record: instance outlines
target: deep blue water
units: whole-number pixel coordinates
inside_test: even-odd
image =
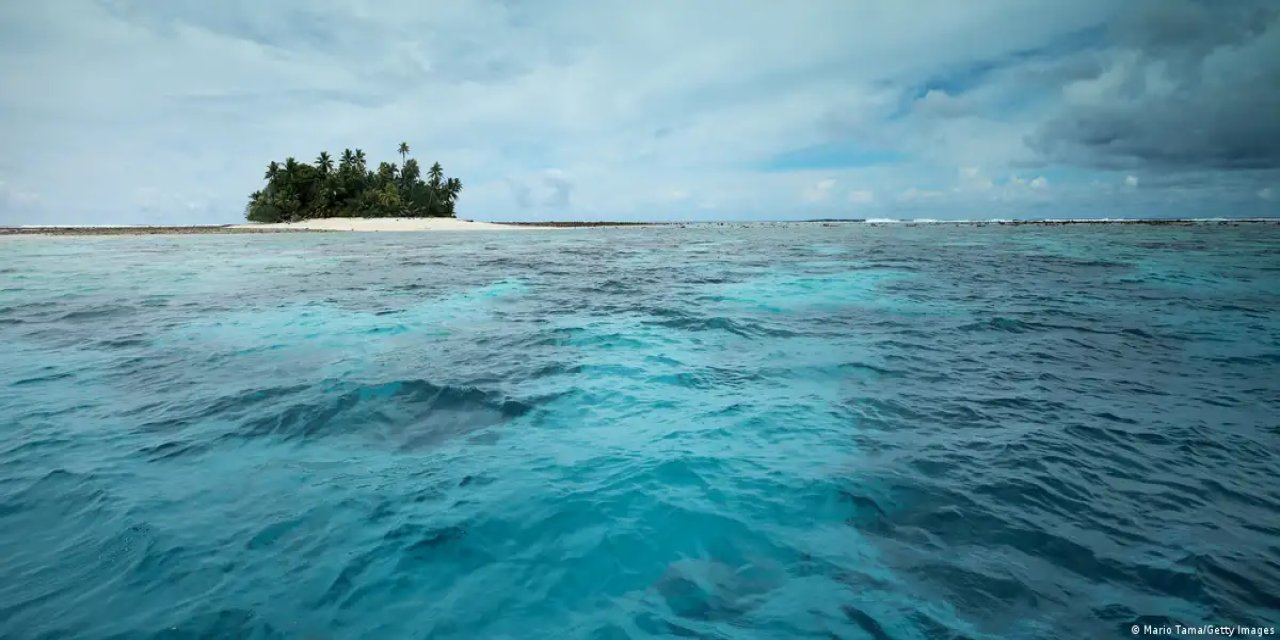
[[[0,242],[0,637],[112,638],[1070,638],[1125,637],[1136,623],[1277,625],[1280,607],[1280,226],[1022,227],[780,225],[482,233],[20,238]]]

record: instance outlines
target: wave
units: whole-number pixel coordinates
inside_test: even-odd
[[[771,326],[765,323],[744,321],[721,316],[702,317],[688,314],[676,313],[670,315],[667,319],[646,321],[645,324],[681,331],[701,332],[706,331],[720,331],[742,337],[789,337],[797,334],[789,330]]]
[[[0,624],[14,637],[543,637],[1046,637],[1046,621],[1069,621],[1076,637],[1112,637],[1140,620],[1266,622],[1280,592],[1280,481],[1273,458],[1280,445],[1275,226],[967,227],[931,222],[875,231],[855,224],[696,225],[589,234],[463,237],[336,234],[38,242],[5,256],[24,286],[0,292],[0,494]]]
[[[526,413],[531,407],[518,401],[502,399],[494,394],[473,388],[436,385],[423,380],[404,380],[358,387],[342,393],[328,388],[314,400],[306,399],[243,421],[231,435],[248,438],[269,436],[286,440],[306,440],[335,435],[353,435],[391,441],[400,450],[412,450],[430,446],[448,439],[496,425]]]

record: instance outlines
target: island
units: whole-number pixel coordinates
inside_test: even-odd
[[[266,187],[251,194],[245,209],[246,220],[256,223],[285,223],[324,218],[453,218],[457,199],[462,189],[461,180],[445,176],[440,163],[431,164],[424,182],[418,161],[408,156],[410,147],[402,141],[397,149],[403,163],[381,162],[376,171],[369,169],[364,150],[344,149],[336,164],[328,152],[321,152],[312,165],[290,157],[281,162],[273,161],[268,164],[265,175]]]

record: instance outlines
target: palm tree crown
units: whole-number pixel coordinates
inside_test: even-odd
[[[327,151],[322,151],[317,158],[316,163],[317,168],[321,171],[322,175],[327,175],[333,170],[333,162]]]

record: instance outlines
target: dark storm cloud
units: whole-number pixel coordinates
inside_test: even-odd
[[[1094,76],[1065,86],[1063,106],[1028,139],[1029,145],[1052,160],[1102,168],[1237,169],[1280,169],[1280,86],[1280,13],[1275,6],[1251,3],[1166,2],[1154,4],[1114,26],[1114,48]]]

